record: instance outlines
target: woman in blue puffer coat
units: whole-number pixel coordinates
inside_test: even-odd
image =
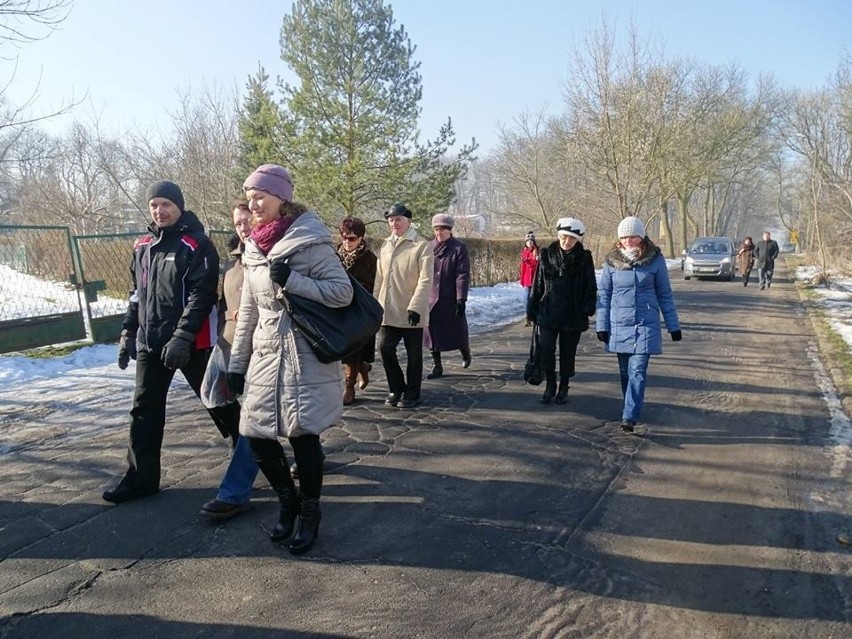
[[[624,398],[621,427],[625,432],[632,432],[641,415],[650,356],[662,353],[660,312],[673,341],[680,341],[682,336],[665,259],[660,250],[645,234],[644,224],[637,217],[626,217],[618,226],[618,241],[613,249],[606,257],[598,290],[596,329],[598,339],[605,344],[606,351],[617,353],[622,391]]]

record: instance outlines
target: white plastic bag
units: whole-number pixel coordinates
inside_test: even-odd
[[[228,389],[227,380],[227,373],[229,354],[218,343],[212,350],[200,388],[200,397],[205,408],[216,408],[233,402],[237,400]]]

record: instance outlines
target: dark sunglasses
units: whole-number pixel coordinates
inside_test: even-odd
[[[435,226],[434,229],[439,230],[451,230],[451,227],[447,226]]]
[[[359,239],[359,236],[342,236],[342,240],[345,241],[354,241]]]

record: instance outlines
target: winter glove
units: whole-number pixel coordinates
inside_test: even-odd
[[[135,332],[132,336],[126,329],[122,331],[119,343],[118,362],[118,367],[122,370],[126,369],[131,359],[135,361],[137,356],[136,339]]]
[[[269,267],[269,274],[272,281],[282,287],[284,287],[291,273],[291,269],[286,258],[279,258],[272,262]]]
[[[681,330],[677,330],[670,333],[672,341],[673,341],[677,342],[682,340],[682,332]]]
[[[229,373],[226,374],[226,379],[228,390],[235,396],[243,394],[245,386],[245,375],[238,373]]]
[[[461,318],[465,316],[466,305],[466,301],[456,301],[455,312],[456,317]]]
[[[410,326],[414,327],[419,324],[421,319],[420,314],[415,311],[409,310],[408,313],[408,322]]]
[[[174,370],[180,369],[189,364],[190,356],[191,342],[181,337],[174,336],[167,343],[163,349],[161,358],[164,365],[168,368]]]
[[[597,339],[601,342],[606,343],[609,341],[610,333],[606,331],[599,331],[595,334],[597,335]]]

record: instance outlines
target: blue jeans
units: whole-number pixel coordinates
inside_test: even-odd
[[[622,419],[638,422],[640,418],[643,405],[647,374],[647,370],[650,354],[639,354],[617,353],[621,385],[624,401]]]
[[[240,504],[248,502],[254,481],[258,473],[259,469],[247,437],[240,436],[234,449],[227,469],[221,483],[216,499],[222,502],[233,504]]]
[[[774,270],[774,266],[771,268],[758,268],[758,282],[761,287],[771,284],[772,279]]]

